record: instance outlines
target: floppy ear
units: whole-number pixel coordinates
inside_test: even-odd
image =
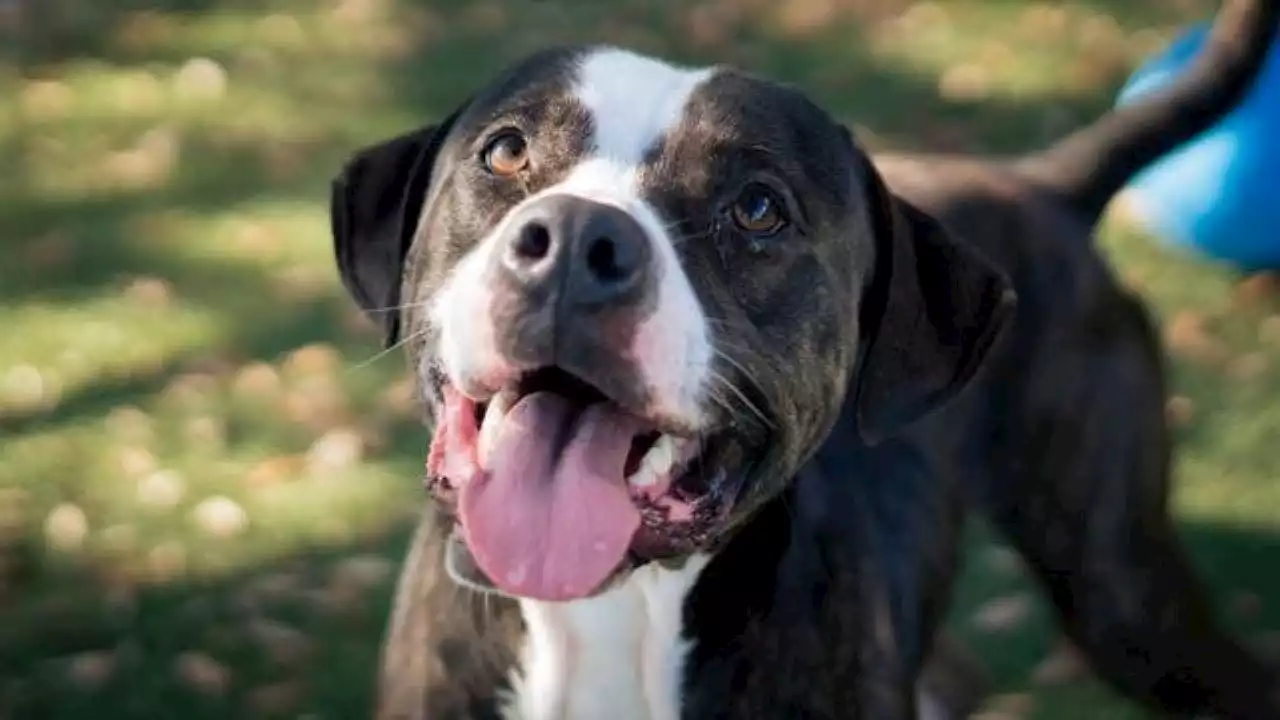
[[[385,345],[390,346],[399,337],[400,297],[405,257],[410,247],[430,184],[432,168],[442,143],[457,116],[457,111],[445,121],[360,150],[349,160],[331,184],[331,227],[338,267],[344,286],[359,305],[383,329]]]
[[[856,405],[860,432],[868,442],[874,442],[943,405],[968,384],[1012,315],[1016,300],[1009,279],[975,248],[949,232],[929,215],[889,192],[873,170],[869,168],[878,257],[876,272],[862,307],[863,349],[857,386]]]

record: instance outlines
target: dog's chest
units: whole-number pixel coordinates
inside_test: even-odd
[[[681,569],[671,570],[652,564],[635,571],[625,582],[598,596],[569,603],[520,602],[527,632],[524,646],[512,682],[513,694],[506,706],[506,720],[676,720],[680,717],[681,684],[688,643],[684,636],[682,621],[684,601],[709,558],[695,555]]]

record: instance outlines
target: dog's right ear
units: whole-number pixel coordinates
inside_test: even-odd
[[[331,184],[331,228],[338,267],[344,286],[357,303],[382,328],[386,347],[394,344],[399,336],[401,291],[405,259],[417,228],[420,214],[430,186],[432,169],[441,146],[459,112],[455,112],[445,121],[360,150],[349,160]]]

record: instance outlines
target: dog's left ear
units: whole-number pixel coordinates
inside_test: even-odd
[[[1016,300],[1010,283],[1003,273],[964,240],[951,234],[938,221],[889,191],[868,162],[868,193],[874,217],[878,259],[876,271],[862,306],[863,350],[856,388],[858,427],[867,442],[875,442],[945,404],[969,383],[1012,316]]]
[[[420,214],[430,186],[432,169],[441,146],[458,114],[457,111],[444,121],[357,151],[332,182],[330,207],[332,232],[337,263],[344,286],[356,302],[382,328],[386,347],[394,344],[399,335],[400,297],[405,259],[417,228]]]

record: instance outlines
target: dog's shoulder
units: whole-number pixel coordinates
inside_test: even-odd
[[[488,597],[454,583],[445,566],[446,533],[434,508],[429,508],[421,517],[402,568],[382,651],[377,718],[482,718],[498,720],[498,699],[506,690],[522,631],[518,610],[513,602],[499,597]]]

